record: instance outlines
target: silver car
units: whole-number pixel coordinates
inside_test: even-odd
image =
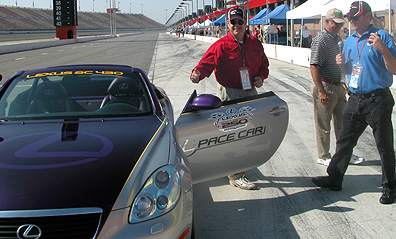
[[[142,70],[122,65],[69,65],[19,72],[12,76],[0,89],[0,222],[0,238],[123,238],[189,238],[193,236],[193,184],[217,178],[256,167],[268,161],[282,142],[288,123],[288,105],[272,92],[234,101],[222,102],[214,95],[198,95],[194,91],[175,124],[172,106],[164,90],[151,84]]]

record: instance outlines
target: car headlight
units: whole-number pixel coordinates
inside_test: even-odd
[[[176,205],[180,197],[181,185],[180,175],[176,168],[171,165],[167,165],[156,170],[150,177],[142,189],[138,194],[134,200],[129,218],[130,223],[136,223],[152,219],[168,212]]]

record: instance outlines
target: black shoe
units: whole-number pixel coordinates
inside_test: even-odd
[[[342,186],[341,183],[336,183],[332,182],[328,176],[324,177],[318,177],[312,178],[312,182],[317,186],[323,188],[327,188],[334,191],[340,191],[342,190]]]
[[[381,204],[389,204],[393,203],[396,197],[396,193],[395,189],[384,188],[382,192],[382,195],[379,200]]]

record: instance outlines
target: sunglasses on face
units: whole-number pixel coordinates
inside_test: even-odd
[[[359,19],[362,15],[363,14],[356,16],[351,17],[353,16],[348,16],[349,21],[358,21]]]
[[[244,24],[244,20],[239,20],[233,19],[229,22],[233,25],[236,25],[238,22],[239,25],[243,25]]]

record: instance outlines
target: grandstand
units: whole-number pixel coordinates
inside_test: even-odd
[[[56,30],[53,21],[53,11],[48,9],[39,9],[15,7],[0,6],[0,31],[32,31],[39,30],[37,31]],[[116,15],[117,29],[142,29],[165,28],[165,26],[141,14],[125,14],[117,13]],[[107,13],[78,12],[78,23],[77,30],[107,30],[110,25],[109,13]]]

